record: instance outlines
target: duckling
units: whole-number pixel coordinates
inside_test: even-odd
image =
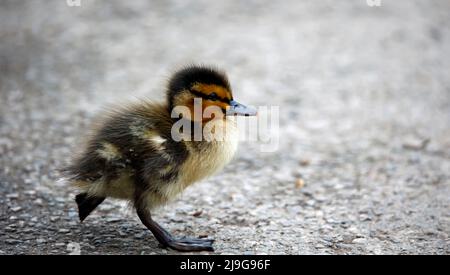
[[[79,212],[79,218],[81,222],[108,197],[127,200],[132,203],[141,222],[148,228],[163,247],[168,247],[178,251],[213,251],[213,239],[176,238],[151,218],[151,213],[154,209],[171,201],[190,185],[218,172],[231,160],[237,149],[237,130],[232,117],[238,115],[251,116],[256,115],[256,110],[234,101],[230,84],[225,73],[211,67],[192,65],[179,70],[170,78],[166,91],[166,101],[161,103],[143,101],[116,109],[102,121],[88,142],[86,148],[65,170],[69,182],[81,191],[75,198]],[[220,112],[213,115],[197,117],[184,113],[176,115],[175,109],[180,107],[194,112],[197,106],[202,113],[210,107],[214,107]],[[224,130],[224,139],[207,139],[208,131],[204,131],[207,124],[212,122],[215,130]],[[179,132],[172,130],[179,124],[192,127],[181,127]],[[200,129],[200,138],[194,138],[195,129]]]

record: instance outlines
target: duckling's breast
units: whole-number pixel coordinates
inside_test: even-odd
[[[180,182],[186,187],[197,181],[199,181],[212,175],[220,171],[227,164],[231,161],[237,149],[238,143],[238,132],[234,122],[228,121],[218,121],[215,126],[220,127],[223,132],[223,138],[219,138],[219,140],[207,140],[186,142],[189,153],[189,155],[180,170]],[[207,139],[209,137],[203,137]]]
[[[227,132],[226,136],[223,140],[211,141],[183,141],[189,154],[180,166],[177,174],[177,178],[170,182],[166,182],[162,184],[158,184],[158,193],[152,192],[148,193],[147,202],[149,207],[152,208],[165,204],[173,200],[189,186],[196,182],[206,178],[220,171],[225,165],[231,161],[237,149],[238,141],[238,133],[236,127],[230,127]]]

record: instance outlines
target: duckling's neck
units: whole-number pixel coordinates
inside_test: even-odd
[[[207,121],[201,121],[201,122],[181,118],[175,121],[174,119],[175,132],[182,124],[182,128],[178,129],[183,140],[198,142],[207,142],[209,143],[214,142],[228,142],[231,138],[235,138],[235,133],[237,130],[235,121],[231,118],[215,119]]]

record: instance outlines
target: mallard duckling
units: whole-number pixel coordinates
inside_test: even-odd
[[[225,74],[215,69],[202,66],[189,66],[178,71],[171,78],[166,91],[167,97],[164,103],[141,102],[115,110],[101,124],[87,144],[86,148],[80,157],[76,158],[66,170],[69,181],[82,191],[75,197],[81,222],[100,204],[108,197],[122,199],[131,201],[141,221],[162,245],[180,251],[213,251],[213,239],[175,238],[151,218],[151,210],[170,201],[190,185],[217,172],[229,162],[236,151],[237,146],[236,129],[230,116],[235,115],[257,115],[255,110],[238,103],[234,100],[229,82]],[[213,122],[215,129],[225,130],[224,140],[207,140],[204,132],[200,131],[201,139],[188,140],[195,131],[173,131],[175,124],[184,123],[203,131],[207,124]],[[173,113],[178,106],[193,111],[200,98],[201,112],[214,105],[221,113],[205,117],[190,116],[185,114],[173,117]]]

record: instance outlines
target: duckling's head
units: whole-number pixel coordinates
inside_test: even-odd
[[[256,115],[256,110],[239,103],[234,100],[230,84],[225,73],[213,68],[204,66],[189,66],[177,71],[172,77],[169,82],[167,96],[170,112],[177,106],[186,106],[191,112],[193,121],[195,111],[200,108],[202,114],[208,113],[207,108],[211,110],[219,110],[221,117],[233,115],[253,116]],[[205,119],[203,114],[201,121],[209,120],[210,114]],[[212,117],[216,116],[215,112]]]

